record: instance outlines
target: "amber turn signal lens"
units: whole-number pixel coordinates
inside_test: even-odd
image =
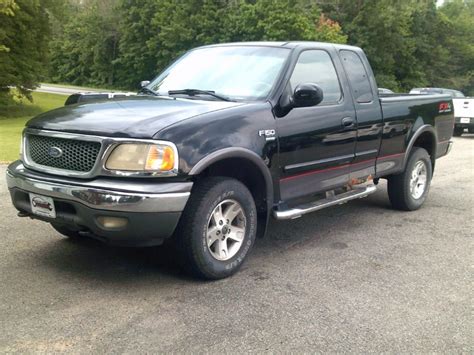
[[[173,169],[174,165],[174,152],[172,148],[167,146],[161,146],[151,145],[149,149],[146,161],[145,170],[151,170],[168,171]]]
[[[175,163],[174,156],[174,152],[172,148],[170,147],[164,147],[163,152],[163,159],[161,167],[161,170],[167,171],[173,169]]]

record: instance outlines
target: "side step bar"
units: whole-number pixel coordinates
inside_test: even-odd
[[[336,195],[328,193],[327,198],[308,203],[303,204],[287,210],[274,210],[273,215],[276,219],[280,220],[293,219],[298,218],[305,214],[323,209],[329,207],[345,203],[351,200],[365,197],[375,192],[377,189],[375,185],[369,185],[367,186],[361,187]]]

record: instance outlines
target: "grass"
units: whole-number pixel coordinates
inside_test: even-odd
[[[33,104],[26,100],[21,100],[14,105],[4,106],[0,106],[0,163],[6,163],[18,159],[19,153],[21,133],[27,121],[33,117],[43,112],[59,107],[63,106],[66,99],[65,95],[60,95],[45,93],[33,92]]]

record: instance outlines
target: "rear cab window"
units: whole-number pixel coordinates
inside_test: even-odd
[[[341,50],[340,53],[341,60],[350,84],[354,100],[358,103],[369,103],[373,101],[373,93],[372,89],[367,72],[360,57],[356,52],[348,50]]]

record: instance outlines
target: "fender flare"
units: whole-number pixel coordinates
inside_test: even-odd
[[[273,180],[270,172],[263,160],[259,155],[249,149],[237,147],[230,147],[228,148],[223,148],[208,155],[203,158],[190,170],[189,175],[197,175],[216,162],[231,158],[240,158],[248,160],[256,165],[264,178],[266,189],[267,211],[269,214],[273,206]]]
[[[437,141],[437,134],[433,126],[425,124],[418,128],[412,136],[409,142],[404,156],[403,165],[403,169],[405,169],[408,159],[415,142],[416,141],[418,137],[420,137],[422,133],[428,132],[433,136],[434,142],[432,156],[431,156],[433,168],[434,170],[434,163],[436,159]]]

